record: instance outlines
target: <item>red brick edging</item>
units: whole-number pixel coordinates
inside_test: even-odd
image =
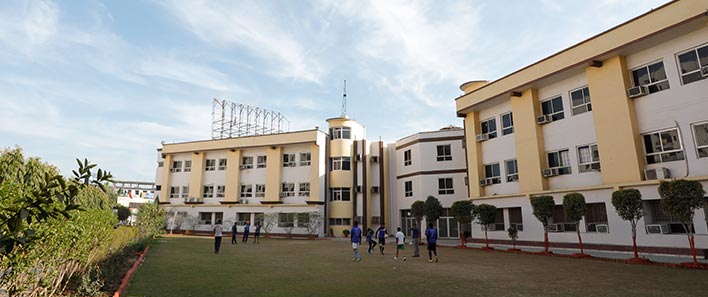
[[[150,246],[147,246],[143,252],[138,254],[140,254],[140,255],[138,259],[133,265],[126,273],[121,282],[121,284],[117,291],[114,293],[113,297],[119,297],[123,296],[124,292],[127,288],[128,284],[137,270],[140,265],[143,261],[145,256],[149,250]]]

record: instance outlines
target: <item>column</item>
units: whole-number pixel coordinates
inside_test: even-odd
[[[546,160],[542,125],[537,124],[536,119],[541,113],[537,90],[535,89],[529,89],[522,92],[521,97],[511,97],[511,101],[514,124],[514,132],[519,178],[519,189],[521,193],[525,193],[538,191],[542,191],[548,188],[547,180],[542,176],[542,168],[546,167]]]

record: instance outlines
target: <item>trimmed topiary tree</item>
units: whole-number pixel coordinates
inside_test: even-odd
[[[433,196],[428,196],[424,204],[424,213],[427,223],[431,223],[435,224],[435,223],[439,218],[442,214],[443,208],[439,200]]]
[[[585,213],[586,209],[586,203],[584,197],[581,193],[571,193],[564,195],[563,200],[563,206],[565,215],[567,220],[573,221],[576,227],[576,232],[578,237],[580,250],[580,255],[585,255],[580,232],[579,226],[579,222],[583,217]]]
[[[512,244],[513,246],[512,250],[517,250],[515,246],[516,239],[518,238],[518,230],[514,227],[512,226],[507,229],[509,238],[512,240]]]
[[[548,253],[549,244],[548,239],[548,224],[550,219],[553,215],[553,210],[555,206],[554,200],[552,196],[535,196],[530,198],[530,202],[533,209],[533,215],[542,223],[544,230],[544,251]]]
[[[622,219],[630,222],[631,227],[634,256],[634,261],[639,260],[638,251],[636,241],[636,227],[638,222],[645,214],[642,204],[641,193],[636,189],[621,189],[612,193],[612,203],[618,214]]]
[[[497,208],[495,206],[487,204],[481,204],[475,208],[475,210],[478,220],[484,227],[486,248],[489,249],[489,246],[487,233],[489,225],[495,223],[496,219]]]
[[[693,258],[693,265],[698,265],[696,254],[694,236],[694,231],[692,225],[695,211],[704,205],[704,197],[706,193],[701,183],[697,181],[692,181],[681,179],[669,181],[662,181],[659,186],[658,191],[661,198],[661,204],[663,209],[669,212],[675,217],[680,220],[683,227],[687,234],[691,251]]]
[[[418,242],[422,242],[421,239],[421,233],[423,233],[419,231],[424,229],[421,225],[421,221],[425,215],[425,202],[424,202],[420,200],[414,202],[413,202],[411,206],[411,215],[415,218],[417,225],[419,229]]]
[[[454,216],[457,220],[460,226],[461,241],[461,245],[465,246],[466,242],[466,238],[464,232],[464,226],[466,226],[470,223],[475,219],[475,215],[474,211],[475,207],[471,201],[467,200],[461,200],[453,203],[451,207],[451,210]]]

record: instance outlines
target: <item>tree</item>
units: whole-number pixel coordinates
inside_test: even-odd
[[[642,204],[641,193],[636,189],[623,189],[613,192],[612,197],[612,203],[618,214],[623,220],[629,221],[631,226],[634,257],[635,261],[639,259],[636,241],[636,227],[638,222],[645,214]]]
[[[425,202],[424,202],[420,200],[413,202],[411,205],[411,215],[414,217],[419,228],[419,230],[424,230],[423,226],[421,226],[421,222],[423,218],[425,215]],[[421,242],[422,232],[419,232],[418,238],[419,242]]]
[[[265,215],[264,213],[263,229],[266,236],[268,236],[273,227],[277,224],[278,218],[278,213],[266,213]]]
[[[704,205],[704,197],[706,193],[699,181],[690,181],[682,179],[668,181],[662,181],[659,186],[658,191],[661,198],[661,204],[663,209],[669,212],[680,221],[687,235],[693,259],[693,265],[698,265],[696,257],[693,223],[693,219],[695,211]]]
[[[585,214],[586,208],[586,203],[584,197],[581,193],[571,193],[564,195],[563,200],[563,207],[565,215],[567,220],[574,222],[579,242],[580,251],[580,255],[585,255],[580,232],[579,226],[579,222]]]
[[[117,207],[117,214],[118,220],[121,222],[125,222],[130,216],[131,214],[130,209],[124,206],[120,205],[118,206]]]
[[[145,203],[139,208],[137,216],[136,223],[141,238],[150,238],[160,234],[165,230],[163,230],[165,223],[165,210],[159,206],[159,199],[155,199],[155,202],[151,203]]]
[[[509,238],[512,240],[513,247],[512,250],[516,250],[515,244],[516,240],[518,237],[518,230],[514,227],[512,226],[507,229]]]
[[[306,223],[305,222],[305,226],[309,235],[311,236],[316,233],[320,226],[322,222],[322,215],[318,212],[314,211],[308,213],[308,219]]]
[[[184,229],[186,234],[194,230],[199,221],[199,219],[196,215],[186,214],[180,225],[180,229]]]
[[[443,208],[439,200],[432,196],[428,196],[424,204],[424,212],[425,218],[428,223],[435,223],[439,218],[442,214]]]
[[[475,207],[476,215],[480,224],[484,225],[485,236],[486,248],[489,249],[489,245],[487,233],[490,224],[494,224],[496,220],[497,209],[495,206],[487,204],[482,204]]]
[[[535,196],[530,198],[530,202],[533,209],[533,215],[542,223],[544,230],[544,252],[548,253],[549,244],[548,239],[548,224],[550,219],[553,215],[553,210],[555,206],[554,200],[552,196]]]
[[[471,201],[467,200],[461,200],[454,202],[451,206],[451,210],[454,216],[457,220],[460,226],[461,240],[462,247],[466,245],[466,238],[464,230],[465,226],[469,226],[469,225],[475,218],[475,206]]]

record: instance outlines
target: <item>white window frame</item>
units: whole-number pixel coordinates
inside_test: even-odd
[[[685,157],[684,147],[681,134],[679,128],[670,128],[644,133],[641,134],[641,135],[644,146],[643,146],[645,157],[645,161],[649,164],[655,164],[685,160],[686,156]],[[659,134],[659,138],[661,139],[661,133],[667,132],[675,130],[678,137],[679,148],[668,151],[664,151],[663,142],[660,143],[662,148],[660,152],[654,152],[650,154],[646,150],[646,142],[645,135]],[[674,153],[677,152],[682,152],[683,156],[681,159],[665,161],[664,160],[663,154]],[[647,157],[657,155],[659,155],[659,162],[650,163]]]
[[[438,178],[438,194],[441,195],[450,195],[454,194],[454,181],[452,177],[447,177],[449,178]],[[447,181],[451,181],[448,188]],[[441,187],[441,186],[445,186],[446,187]]]
[[[570,164],[570,153],[569,149],[565,148],[563,149],[555,150],[546,152],[547,162],[548,169],[558,169],[558,175],[572,174],[572,164]],[[550,154],[557,154],[558,156],[558,160],[559,166],[553,167],[550,166]],[[561,153],[565,151],[568,155],[568,164],[561,164],[562,162]],[[562,169],[564,169],[567,168],[569,172],[565,173],[561,173]]]
[[[638,67],[633,68],[629,71],[630,79],[634,87],[640,86],[644,86],[650,94],[670,89],[670,84],[667,73],[666,68],[666,64],[663,63],[663,59],[659,59],[648,63]],[[664,71],[665,79],[656,81],[652,81],[651,76],[649,71],[649,67],[655,65],[661,63],[663,67]],[[634,76],[634,72],[639,70],[643,68],[646,69],[650,82],[646,84],[639,83],[635,81]],[[651,88],[665,82],[666,82],[666,89],[653,89]]]
[[[218,198],[223,198],[225,195],[225,185],[217,185],[216,188],[216,192],[215,197]]]
[[[404,151],[404,166],[410,166],[412,163],[412,154],[410,149]]]
[[[551,101],[555,100],[559,100],[561,103],[561,105],[563,105],[563,99],[561,95],[556,95],[541,101],[540,100],[541,112],[544,116],[545,115],[551,116],[552,120],[553,121],[557,121],[561,120],[565,118],[564,111],[565,107],[561,106],[561,110],[558,111],[554,109],[553,102]],[[544,113],[543,108],[543,104],[547,102],[551,102],[550,106],[552,110],[550,113]]]
[[[484,164],[485,179],[492,182],[490,183],[492,184],[499,184],[502,182],[501,179],[501,166],[499,162],[493,162],[495,163]],[[493,171],[495,166],[496,166],[499,174],[495,176]],[[492,171],[492,175],[487,175],[487,170],[489,166],[490,171]]]
[[[265,155],[261,155],[257,156],[257,161],[256,168],[266,168],[267,160],[267,156]]]
[[[189,194],[189,186],[182,186],[181,198],[188,198]]]
[[[331,139],[351,139],[351,128],[349,127],[334,127],[330,129]]]
[[[172,172],[181,172],[182,170],[182,161],[173,161],[172,168]]]
[[[295,213],[279,213],[278,216],[278,227],[281,228],[295,227]]]
[[[253,156],[243,156],[241,161],[242,161],[241,165],[241,169],[252,169],[253,167]]]
[[[311,153],[309,152],[301,152],[300,155],[299,166],[310,166],[311,164]]]
[[[215,171],[216,169],[216,159],[206,159],[205,164],[205,171]]]
[[[502,134],[502,136],[508,135],[514,133],[513,114],[511,111],[507,112],[500,115],[500,122]],[[504,121],[504,117],[508,115],[509,116],[510,126],[505,126]]]
[[[308,227],[310,220],[310,213],[305,212],[303,213],[297,213],[296,227],[303,228],[304,228]]]
[[[452,153],[451,144],[447,144],[445,145],[437,145],[436,148],[437,160],[438,162],[447,161],[452,161]],[[443,148],[443,153],[441,156],[440,152],[440,148]],[[449,150],[446,153],[445,149]]]
[[[351,157],[332,157],[331,160],[332,164],[331,169],[332,171],[339,170],[347,171],[351,170]],[[348,164],[347,163],[349,164],[348,169],[344,169],[344,164]]]
[[[204,185],[203,188],[203,192],[202,197],[205,198],[213,198],[214,196],[214,186],[212,185]]]
[[[285,182],[281,184],[281,197],[291,197],[295,196],[295,184],[293,183],[289,183]]]
[[[518,163],[517,159],[509,159],[504,161],[506,177],[507,178],[507,182],[509,182],[510,176],[516,176],[516,180],[510,182],[516,182],[518,181]],[[511,173],[509,169],[512,167],[508,165],[511,161],[512,162],[514,163],[514,168],[517,170],[513,173]]]
[[[192,161],[190,160],[185,160],[184,163],[183,172],[191,172]]]
[[[250,185],[241,184],[241,188],[240,197],[243,198],[248,198],[253,197],[253,185],[249,184]]]
[[[285,167],[295,167],[296,165],[296,154],[292,153],[284,153],[283,156],[283,162],[282,166]]]
[[[330,197],[330,201],[351,201],[351,188],[330,188],[331,193]],[[348,197],[345,197],[345,194],[348,194]]]
[[[179,198],[180,196],[180,187],[178,186],[173,186],[175,187],[170,187],[170,198]]]
[[[708,121],[703,121],[705,122],[700,122],[691,124],[691,129],[694,141],[696,156],[699,159],[708,157],[708,144],[704,145],[699,145],[697,135],[696,127],[699,126],[705,125],[707,126],[706,133],[708,136]],[[700,153],[702,149],[703,150],[705,151],[705,155],[702,157]]]
[[[298,195],[302,197],[309,197],[310,195],[310,183],[308,182],[300,182],[299,184],[299,188]]]
[[[592,111],[591,99],[589,89],[590,88],[586,85],[573,90],[569,91],[569,97],[571,110],[571,114],[574,116],[582,114],[588,112]],[[576,106],[573,100],[573,94],[579,92],[580,92],[583,100],[583,103]],[[577,108],[578,112],[575,112]]]
[[[413,188],[412,181],[405,181],[404,184],[404,196],[407,197],[412,197],[413,195]]]
[[[480,130],[481,134],[484,134],[488,136],[488,139],[492,139],[498,137],[496,121],[496,117],[492,117],[484,120],[480,121]],[[485,123],[487,128],[486,130],[488,131],[484,131]]]
[[[700,56],[699,55],[698,50],[705,48],[708,50],[708,42],[707,44],[703,44],[684,51],[680,52],[676,54],[676,63],[680,79],[682,85],[686,85],[691,83],[700,81],[706,79],[706,77],[702,77],[697,80],[692,81],[688,83],[684,82],[684,77],[693,74],[698,73],[700,76],[701,68],[707,66],[708,66],[708,61],[706,61],[706,64],[701,64]],[[681,67],[681,63],[679,59],[679,56],[689,53],[689,52],[693,52],[696,56],[698,68],[694,70],[688,71],[684,73]]]
[[[580,173],[590,172],[594,172],[598,170],[592,168],[592,164],[600,164],[599,151],[597,143],[590,143],[592,144],[581,145],[576,147],[576,151],[578,164],[578,168]],[[590,150],[590,154],[591,162],[582,162],[581,158],[581,154],[580,150],[583,148],[587,148]],[[593,151],[593,146],[595,151],[598,151],[598,156],[596,160]]]
[[[209,225],[213,224],[214,220],[213,219],[213,212],[199,212],[199,224],[202,225]],[[205,216],[209,218],[207,219],[203,219]]]
[[[263,197],[265,196],[266,186],[265,184],[256,184],[255,197]]]
[[[218,160],[218,170],[226,170],[227,166],[227,159],[223,158],[219,159]]]

